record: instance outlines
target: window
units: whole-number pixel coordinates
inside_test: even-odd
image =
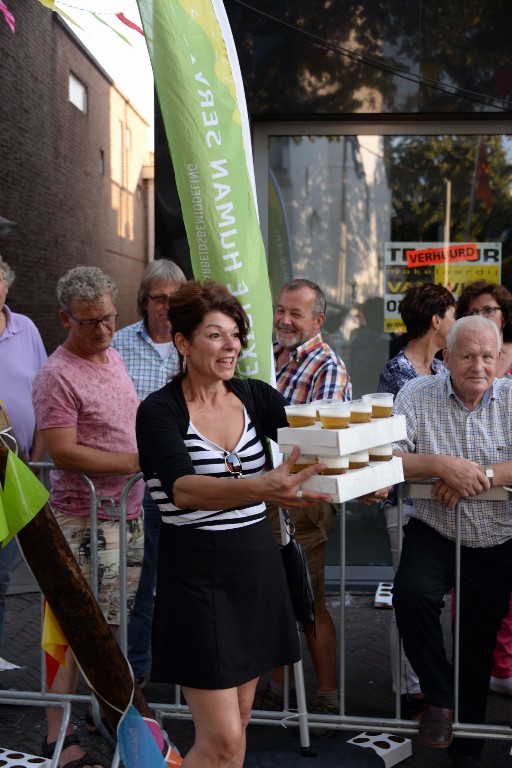
[[[255,173],[261,224],[268,256],[269,273],[274,300],[282,284],[295,277],[313,279],[324,289],[328,306],[321,336],[343,358],[352,381],[354,398],[376,391],[381,370],[388,359],[396,354],[404,342],[398,303],[411,282],[433,282],[443,284],[457,296],[466,283],[482,278],[512,288],[512,137],[509,122],[496,120],[405,123],[309,122],[258,123],[255,127]],[[359,582],[389,579],[389,546],[381,509],[350,503],[343,537],[347,542],[347,577]],[[336,572],[328,570],[339,562],[335,538],[330,537],[327,578],[336,578]]]
[[[81,111],[87,114],[88,110],[88,101],[87,88],[74,74],[70,72],[69,79],[69,101]]]

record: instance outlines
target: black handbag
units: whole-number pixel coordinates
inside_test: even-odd
[[[307,560],[302,546],[295,536],[293,523],[287,510],[282,508],[282,512],[289,540],[285,545],[281,545],[281,555],[286,575],[295,617],[299,630],[305,633],[315,634],[315,614],[313,588]]]
[[[296,539],[294,531],[295,527],[286,509],[281,508],[289,540],[286,545],[281,545],[281,553],[288,584],[294,614],[299,630],[305,633],[315,634],[315,616],[313,591],[310,573],[305,553],[300,542]],[[273,466],[272,456],[267,439],[260,425],[259,419],[252,394],[250,380],[245,380],[245,389],[247,397],[249,414],[264,450],[268,468]]]

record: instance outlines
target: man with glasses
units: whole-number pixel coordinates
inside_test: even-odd
[[[148,263],[141,280],[137,295],[137,309],[141,320],[120,330],[115,333],[112,345],[121,355],[141,401],[150,393],[161,388],[179,372],[179,361],[177,352],[171,339],[171,326],[168,316],[169,303],[175,290],[186,278],[180,267],[170,260],[159,259]],[[143,503],[144,517],[144,558],[141,576],[128,628],[128,658],[140,687],[145,684],[145,675],[150,666],[150,647],[159,532],[161,523],[161,515],[146,486]]]
[[[59,469],[51,472],[51,503],[57,521],[86,578],[90,580],[90,494],[80,472],[93,479],[99,506],[96,513],[98,520],[98,563],[99,569],[98,602],[109,625],[115,630],[120,624],[119,576],[120,556],[119,525],[119,501],[122,490],[133,475],[139,471],[138,454],[135,436],[135,419],[139,399],[119,353],[111,348],[117,314],[115,304],[117,288],[112,279],[96,267],[77,266],[59,280],[57,290],[62,323],[68,336],[42,367],[34,381],[33,394],[37,425],[52,461]],[[127,598],[129,606],[135,597],[143,556],[143,527],[141,517],[143,482],[137,482],[127,496]],[[73,728],[69,724],[62,752],[62,765],[77,761],[89,766],[102,765],[101,758],[84,754]],[[67,651],[67,666],[60,666],[51,689],[52,693],[73,693],[78,681],[78,668],[72,653]],[[63,715],[60,707],[49,707],[47,711],[48,731],[43,747],[45,758],[53,755]],[[96,727],[89,714],[88,726],[91,731]]]
[[[278,297],[274,317],[275,344],[274,349],[277,388],[290,404],[299,404],[332,398],[351,400],[351,384],[344,363],[322,339],[321,330],[325,318],[326,308],[325,296],[317,284],[305,279],[296,279],[284,285]],[[317,679],[317,692],[311,711],[318,714],[339,714],[339,699],[335,626],[325,603],[325,544],[335,524],[336,509],[331,504],[319,503],[306,508],[293,510],[292,515],[296,536],[304,548],[312,579],[315,600],[316,632],[306,637]],[[257,693],[254,706],[259,709],[278,710],[283,709],[283,670],[274,670],[270,685]],[[279,537],[279,516],[276,508],[270,508],[269,513],[275,532]]]

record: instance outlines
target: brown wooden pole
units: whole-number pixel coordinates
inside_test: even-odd
[[[106,718],[115,732],[121,714],[108,704],[124,712],[129,703],[134,684],[133,704],[144,717],[153,717],[152,713],[137,683],[133,683],[130,668],[83,575],[56,521],[49,504],[45,504],[32,521],[19,531],[17,538],[27,562],[70,645],[79,665],[103,704]],[[4,483],[8,449],[0,442],[0,482]],[[10,426],[4,409],[0,409],[0,430]]]

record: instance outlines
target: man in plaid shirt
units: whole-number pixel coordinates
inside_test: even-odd
[[[275,341],[274,348],[277,388],[292,405],[327,399],[351,400],[351,385],[344,363],[332,349],[322,340],[321,329],[325,318],[326,306],[325,296],[318,285],[306,279],[296,279],[284,285],[278,298],[274,318]],[[312,711],[321,714],[337,714],[339,710],[339,696],[336,669],[336,637],[335,628],[325,602],[325,544],[334,526],[336,510],[332,505],[323,503],[293,510],[292,515],[296,535],[305,550],[311,574],[315,598],[316,636],[308,634],[307,641],[317,677],[317,693]],[[272,681],[256,698],[256,708],[280,710],[283,704],[283,670],[274,670]],[[269,514],[276,534],[280,540],[278,511],[270,509]]]
[[[455,597],[460,611],[459,722],[484,723],[487,695],[493,662],[493,649],[502,618],[507,614],[512,583],[512,502],[479,496],[493,485],[506,486],[512,484],[512,379],[495,377],[502,339],[496,325],[485,317],[469,316],[460,319],[449,329],[444,359],[448,373],[416,378],[405,384],[397,395],[394,412],[406,416],[407,438],[394,444],[395,454],[402,458],[405,478],[411,481],[436,478],[431,499],[418,499],[406,526],[400,563],[394,583],[394,604],[398,626],[407,655],[418,675],[427,703],[420,720],[419,737],[423,745],[448,749],[454,768],[479,768],[483,740],[457,737],[452,743],[452,725],[455,695],[452,667],[446,655],[440,621],[445,596],[454,586],[456,574],[455,539],[460,530],[460,588]]]

